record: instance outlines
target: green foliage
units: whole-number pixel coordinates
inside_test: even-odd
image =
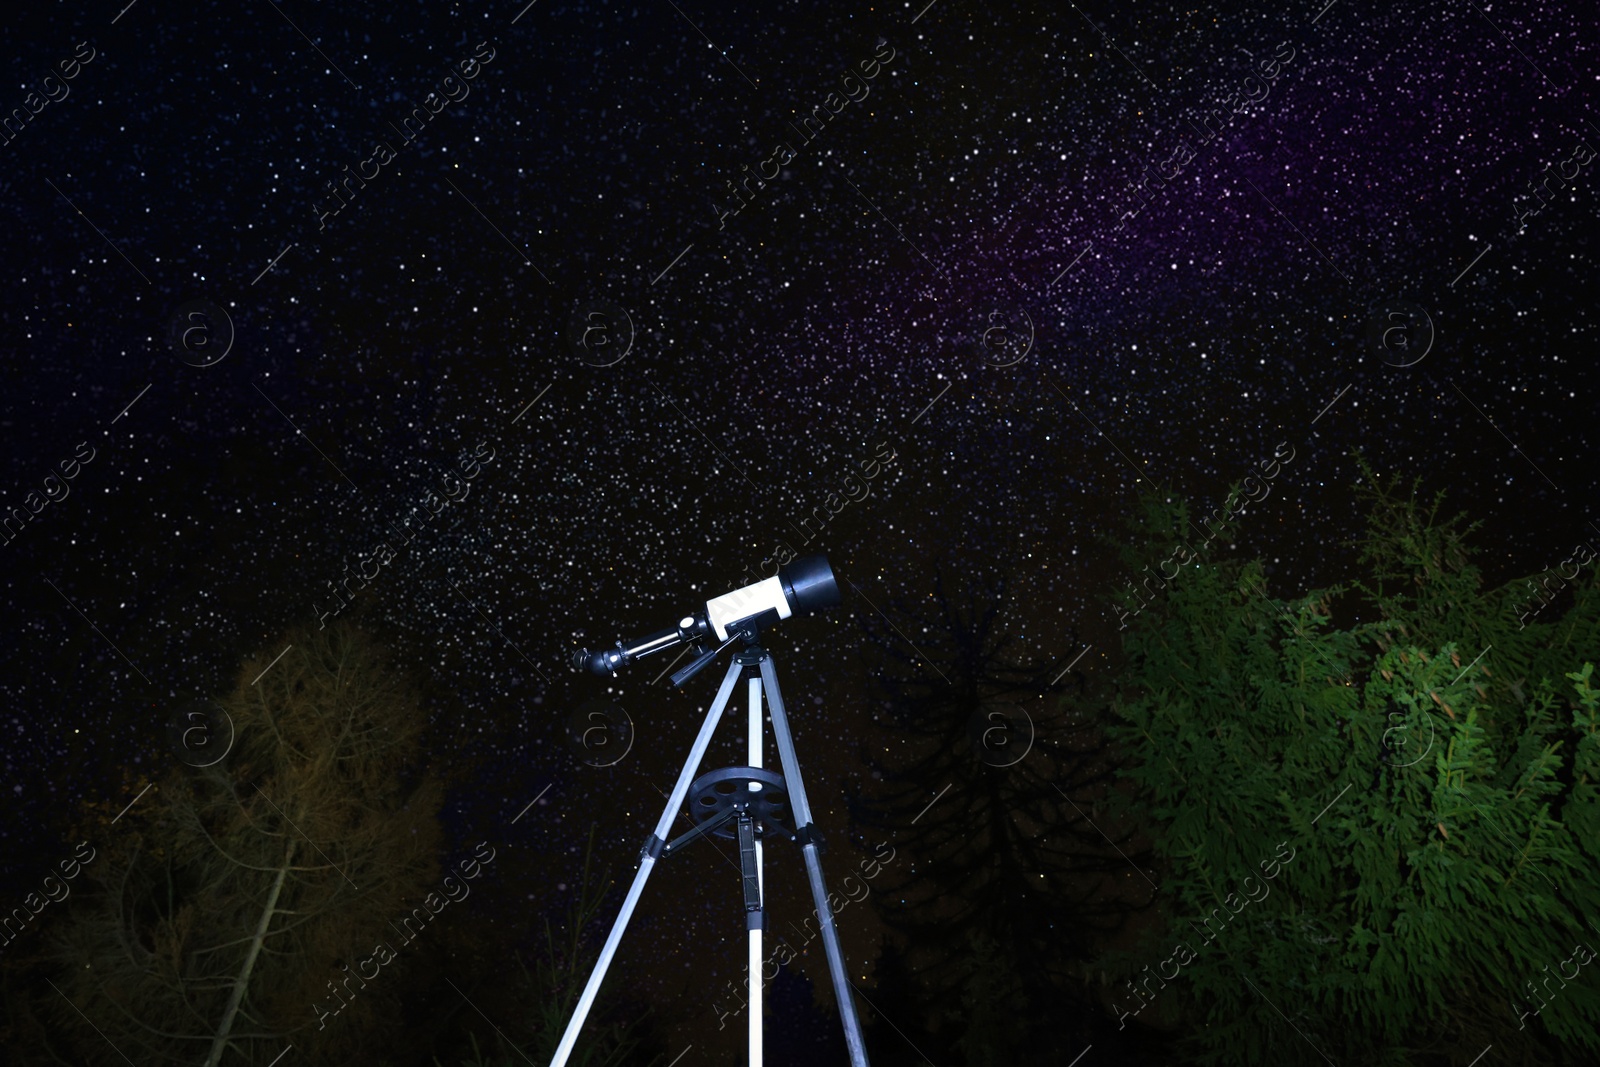
[[[1492,1043],[1499,1063],[1579,1063],[1600,1054],[1600,983],[1592,969],[1533,1002],[1527,982],[1545,982],[1580,941],[1600,945],[1585,917],[1598,915],[1600,693],[1588,683],[1600,646],[1600,564],[1579,576],[1565,617],[1518,628],[1514,588],[1483,589],[1461,517],[1440,520],[1441,494],[1428,509],[1385,483],[1362,461],[1367,535],[1359,544],[1366,579],[1284,600],[1270,597],[1259,563],[1224,560],[1187,565],[1124,633],[1129,665],[1111,730],[1131,757],[1124,769],[1166,869],[1158,881],[1166,925],[1138,950],[1107,961],[1128,983],[1113,1004],[1126,1025],[1188,1021],[1187,1063],[1469,1064]],[[1183,507],[1147,497],[1131,559],[1165,558],[1187,522]],[[1335,626],[1335,606],[1366,620]]]

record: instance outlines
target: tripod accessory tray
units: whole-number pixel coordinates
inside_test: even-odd
[[[721,823],[712,833],[719,837],[731,839],[736,836],[733,819],[746,812],[755,820],[757,835],[762,834],[766,826],[772,826],[792,840],[795,835],[785,824],[790,810],[788,793],[782,776],[763,768],[739,766],[723,768],[707,773],[694,780],[689,792],[690,817],[699,825],[716,820]]]

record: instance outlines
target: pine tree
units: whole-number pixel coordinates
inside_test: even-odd
[[[1578,1064],[1600,1054],[1600,960],[1585,966],[1575,945],[1600,946],[1595,784],[1600,775],[1600,693],[1589,681],[1600,647],[1600,563],[1581,573],[1565,617],[1519,628],[1516,585],[1484,589],[1462,516],[1441,520],[1442,493],[1428,509],[1360,463],[1368,532],[1359,544],[1363,579],[1285,600],[1269,596],[1260,564],[1228,560],[1188,564],[1170,581],[1163,610],[1143,612],[1125,633],[1128,696],[1113,702],[1144,813],[1160,835],[1162,928],[1142,951],[1108,961],[1127,980],[1111,1006],[1125,1025],[1182,1018],[1190,1028],[1187,1062],[1406,1065],[1472,1063],[1491,1046],[1496,1063]],[[1163,556],[1189,531],[1185,505],[1148,497],[1138,550]],[[1336,628],[1336,604],[1369,620]]]
[[[441,784],[420,766],[425,717],[411,687],[361,632],[344,623],[291,633],[242,670],[235,691],[221,702],[235,730],[228,757],[209,767],[172,769],[138,804],[84,875],[94,886],[53,941],[57,994],[44,1001],[74,1062],[100,1063],[268,1064],[292,1044],[296,1059],[317,1064],[376,1063],[397,1038],[396,1008],[409,986],[403,957],[362,976],[377,943],[405,946],[391,924],[442,911],[439,873]]]
[[[831,989],[823,997],[812,981],[797,969],[779,968],[765,990],[766,1008],[764,1023],[764,1064],[768,1067],[814,1067],[818,1064],[844,1064],[849,1062],[849,1054],[840,1019],[832,1000]]]
[[[884,697],[878,719],[893,757],[867,756],[886,783],[880,796],[853,798],[856,819],[894,832],[895,844],[917,860],[888,869],[874,905],[904,940],[925,1019],[895,1025],[931,1025],[944,1041],[959,1039],[978,967],[1009,969],[1039,1008],[1052,1007],[1047,1025],[1039,1014],[1012,1010],[1005,1028],[1009,1039],[1054,1054],[1081,1050],[1096,1010],[1085,992],[1084,974],[1102,939],[1116,932],[1149,893],[1128,859],[1145,860],[1126,832],[1092,815],[1112,783],[1109,753],[1094,719],[1064,699],[1080,687],[1081,677],[1065,675],[1063,663],[1026,659],[998,623],[1007,592],[1002,579],[976,579],[959,602],[947,592],[942,572],[936,570],[932,599],[937,615],[912,629],[915,647],[893,628],[868,624],[888,665],[873,665]],[[984,945],[988,963],[973,958],[973,943]],[[1127,893],[1125,879],[1139,879],[1141,888]],[[1059,640],[1069,649],[1077,643],[1069,633]]]
[[[1035,1017],[1034,1012],[1043,1005],[1030,1005],[1027,990],[995,939],[982,931],[973,931],[968,937],[971,968],[962,996],[964,1031],[954,1046],[965,1058],[966,1067],[1008,1067],[1026,1060],[1029,1051],[1024,1027],[1018,1025],[1018,1019]]]
[[[928,1026],[923,984],[912,968],[903,949],[886,935],[882,941],[872,969],[873,986],[869,1002],[864,1000],[861,1018],[867,1047],[874,1067],[921,1067],[930,1062],[928,1055],[943,1047]]]

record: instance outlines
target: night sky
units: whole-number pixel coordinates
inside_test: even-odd
[[[6,16],[0,162],[2,478],[4,626],[5,892],[20,896],[60,852],[57,812],[87,796],[125,804],[173,759],[165,726],[186,698],[222,693],[288,629],[336,608],[330,589],[409,517],[413,533],[351,606],[442,693],[443,761],[474,760],[474,787],[454,794],[445,822],[456,852],[483,838],[546,857],[543,881],[483,883],[511,937],[564,907],[590,823],[623,884],[724,671],[720,664],[675,691],[652,660],[609,682],[572,671],[570,652],[663,628],[707,598],[771,572],[775,550],[828,553],[845,595],[839,611],[786,623],[769,635],[835,879],[886,835],[850,825],[842,797],[870,776],[861,754],[873,700],[863,625],[874,615],[916,646],[934,573],[1009,575],[1005,625],[1033,656],[1104,671],[1118,640],[1110,595],[1129,578],[1109,546],[1144,479],[1207,510],[1281,444],[1294,456],[1240,525],[1238,552],[1260,555],[1277,596],[1344,579],[1358,534],[1352,450],[1482,520],[1480,563],[1492,583],[1546,570],[1595,533],[1597,37],[1594,9],[1575,2],[1239,5],[715,4],[358,4],[36,3]],[[659,864],[613,974],[670,1013],[676,1043],[720,1049],[710,1002],[744,963],[736,852],[724,841]],[[593,701],[614,702],[631,724],[632,749],[608,767],[574,749],[567,723]],[[799,854],[776,843],[766,853],[774,925],[807,911]],[[865,906],[840,918],[853,977],[867,991],[880,928]],[[724,726],[704,769],[743,761],[742,716]],[[815,948],[803,969],[827,982]]]

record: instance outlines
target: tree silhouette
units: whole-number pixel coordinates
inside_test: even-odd
[[[387,1025],[416,976],[405,975],[406,938],[444,909],[454,879],[439,877],[441,783],[421,766],[425,716],[412,686],[362,633],[343,622],[319,631],[308,627],[289,634],[242,670],[234,692],[220,702],[233,731],[227,756],[205,768],[176,768],[160,778],[85,872],[92,889],[52,939],[55,992],[41,1003],[55,1025],[49,1053],[63,1063],[269,1064],[292,1044],[297,1058],[316,1064],[380,1062],[402,1033]],[[394,946],[379,970],[371,971],[377,944]]]
[[[891,831],[912,860],[896,865],[875,902],[905,949],[907,968],[915,977],[925,1025],[944,1041],[958,1041],[966,1026],[968,1063],[990,1062],[978,1046],[1003,1029],[1006,1044],[1043,1054],[1080,1051],[1099,1011],[1085,990],[1087,966],[1103,940],[1118,931],[1148,893],[1136,864],[1146,859],[1128,833],[1092,816],[1112,783],[1110,753],[1093,712],[1067,698],[1084,690],[1081,675],[1066,676],[1062,663],[1022,658],[1019,638],[999,631],[1006,579],[973,577],[960,603],[948,593],[942,569],[936,569],[931,599],[935,615],[911,629],[915,647],[891,624],[867,622],[880,660],[869,665],[884,695],[874,721],[888,732],[886,744],[864,754],[884,783],[877,795],[850,798],[857,821]],[[1011,1002],[973,1014],[966,1001],[1002,990]],[[1060,643],[1074,648],[1076,636],[1068,632]]]

